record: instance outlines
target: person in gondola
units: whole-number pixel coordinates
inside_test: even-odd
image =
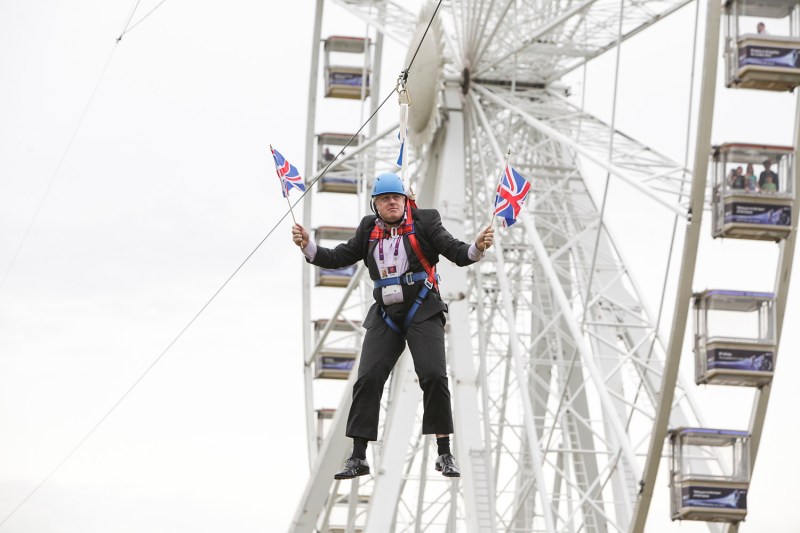
[[[731,174],[731,188],[737,190],[745,189],[746,182],[742,166],[738,166]]]
[[[773,185],[767,187],[766,192],[775,192],[780,189],[779,183],[778,176],[775,172],[771,170],[772,161],[766,159],[763,164],[765,170],[761,172],[759,176],[759,184],[762,190],[765,190],[765,185],[771,177],[771,182]],[[772,189],[771,191],[768,189]]]
[[[745,192],[756,193],[760,192],[760,187],[758,182],[758,178],[755,174],[755,172],[753,164],[748,164],[746,169],[745,176]]]
[[[447,305],[441,299],[435,267],[442,255],[459,266],[467,266],[482,259],[486,250],[493,244],[493,230],[490,226],[480,232],[473,244],[455,239],[445,228],[437,210],[415,208],[399,175],[385,172],[376,178],[371,195],[373,212],[362,219],[352,238],[332,249],[319,246],[311,239],[307,230],[297,223],[292,228],[293,242],[300,247],[308,262],[322,268],[338,268],[364,261],[374,285],[373,292],[374,303],[369,310],[363,323],[366,329],[345,434],[353,440],[353,450],[342,471],[335,474],[335,479],[348,479],[371,473],[366,457],[367,442],[377,440],[381,396],[386,381],[408,342],[423,395],[422,433],[437,435],[437,456],[434,468],[447,477],[460,477],[460,471],[450,450],[450,436],[453,432],[453,420],[445,357],[445,329]]]

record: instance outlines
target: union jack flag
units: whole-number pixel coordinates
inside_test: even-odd
[[[525,201],[532,185],[511,167],[506,166],[503,177],[498,186],[496,195],[494,215],[503,218],[503,223],[504,227],[508,227],[514,224]]]
[[[292,187],[299,189],[301,191],[305,191],[305,184],[297,169],[292,165],[276,150],[270,146],[271,151],[274,159],[277,173],[281,181],[283,197],[287,197]]]

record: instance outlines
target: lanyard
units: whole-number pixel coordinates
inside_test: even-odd
[[[380,239],[378,243],[379,253],[379,261],[383,264],[385,260],[384,258],[383,243],[384,239]],[[398,257],[399,245],[402,237],[398,235],[398,236],[395,242],[394,257],[397,258]],[[396,264],[396,258],[395,262]]]

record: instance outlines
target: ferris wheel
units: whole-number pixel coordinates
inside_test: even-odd
[[[337,271],[304,270],[304,362],[310,478],[291,527],[292,532],[520,531],[575,532],[645,531],[657,473],[671,477],[673,518],[718,522],[734,532],[744,514],[682,506],[681,491],[718,490],[721,498],[746,492],[739,465],[726,465],[726,445],[753,464],[769,396],[770,367],[717,374],[706,364],[696,382],[759,387],[749,431],[706,428],[693,391],[696,385],[677,373],[692,300],[701,327],[712,310],[756,312],[767,350],[776,350],[788,286],[785,276],[771,294],[722,291],[691,292],[702,216],[713,193],[724,211],[738,196],[707,176],[709,153],[722,174],[738,161],[776,158],[785,176],[796,176],[792,147],[757,147],[733,144],[711,150],[710,133],[720,13],[709,1],[704,73],[693,170],[616,129],[614,123],[591,115],[570,99],[564,77],[687,4],[688,0],[653,1],[589,0],[585,2],[447,1],[413,14],[397,2],[330,1],[367,25],[364,36],[321,35],[325,0],[317,0],[307,134],[306,175],[320,181],[305,203],[304,224],[324,246],[347,239],[366,208],[371,179],[381,171],[396,170],[398,122],[372,123],[360,134],[326,127],[320,118],[326,106],[366,120],[394,85],[380,83],[385,38],[407,47],[406,65],[415,58],[406,86],[411,102],[408,124],[411,158],[405,177],[413,185],[420,206],[438,208],[449,231],[465,241],[488,223],[498,175],[511,148],[514,168],[531,179],[533,192],[517,225],[499,233],[494,253],[468,270],[441,264],[442,298],[449,303],[448,356],[455,423],[455,450],[464,476],[456,482],[433,475],[433,446],[420,431],[419,387],[406,355],[400,360],[384,392],[380,439],[371,449],[374,476],[341,482],[332,478],[350,448],[344,427],[361,336],[360,322],[370,301],[369,278],[361,267]],[[683,248],[672,268],[675,301],[669,338],[658,307],[651,307],[605,216],[609,179],[624,183],[633,200],[673,216],[678,229],[667,244]],[[765,232],[742,218],[716,229],[716,236],[780,240],[779,271],[790,272],[794,235],[790,225]],[[796,215],[788,179],[783,194],[760,202]],[[695,330],[697,350],[734,349]],[[695,486],[680,468],[689,448],[703,456],[691,456]],[[607,177],[599,193],[588,184],[589,167]],[[667,435],[675,448],[668,474],[662,451]]]

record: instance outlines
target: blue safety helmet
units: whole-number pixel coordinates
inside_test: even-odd
[[[373,198],[380,195],[394,193],[407,196],[402,179],[395,173],[388,172],[378,175],[375,180],[373,185],[372,194]]]

